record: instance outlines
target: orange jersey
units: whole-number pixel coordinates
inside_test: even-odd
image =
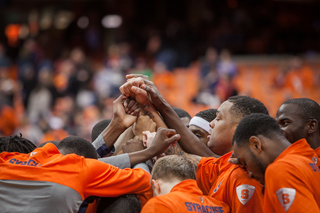
[[[233,152],[231,152],[217,159],[212,157],[206,158],[202,158],[197,168],[197,182],[200,189],[204,192],[220,201],[226,203],[230,208],[232,212],[262,212],[263,202],[263,186],[259,182],[254,179],[250,178],[247,172],[242,168],[236,165],[228,163],[228,160]]]
[[[319,146],[316,150],[315,148],[315,151],[318,157],[320,158],[320,148]]]
[[[320,212],[319,205],[320,207],[320,186],[318,183],[320,179],[320,171],[317,164],[318,163],[318,158],[313,149],[308,144],[304,138],[291,145],[278,156],[274,162],[267,167],[265,174],[265,187],[264,208],[264,212],[270,213],[275,212],[285,212],[289,213],[298,212],[310,212],[315,213]]]
[[[52,144],[48,143],[44,147],[36,149],[29,154],[0,152],[0,206],[1,211],[18,212],[28,204],[28,212],[60,212],[62,208],[66,212],[77,212],[81,203],[87,198],[91,196],[102,197],[116,197],[125,194],[138,194],[144,197],[143,202],[152,197],[152,193],[150,181],[150,174],[139,168],[135,169],[121,169],[99,161],[94,159],[87,159],[74,154],[65,155],[61,155],[57,148]],[[29,205],[30,201],[33,205]]]
[[[185,180],[179,183],[173,187],[170,193],[163,195],[155,197],[148,201],[146,205],[142,209],[141,213],[188,213],[193,212],[210,213],[208,212],[217,213],[226,213],[230,212],[229,207],[224,203],[213,198],[208,196],[204,196],[201,190],[197,186],[196,180]]]

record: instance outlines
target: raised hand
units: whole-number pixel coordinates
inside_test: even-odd
[[[120,95],[113,103],[113,120],[122,125],[126,128],[130,127],[136,120],[137,118],[137,116],[129,114],[127,114],[124,107],[124,103],[127,98],[126,96],[122,95]]]
[[[177,132],[173,129],[169,129],[161,128],[162,127],[158,128],[157,133],[151,144],[147,149],[154,155],[152,156],[157,156],[165,152],[168,147],[172,144],[174,146],[175,146],[180,137],[180,135],[175,133]]]

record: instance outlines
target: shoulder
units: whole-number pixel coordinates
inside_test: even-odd
[[[163,195],[161,196],[155,197],[151,199],[146,203],[141,212],[175,212],[174,209],[175,204],[171,202],[173,201],[169,198],[170,196]]]

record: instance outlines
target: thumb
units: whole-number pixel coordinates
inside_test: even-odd
[[[134,92],[136,94],[142,94],[146,93],[146,91],[136,86],[132,86],[131,88],[132,92]]]
[[[117,99],[113,101],[114,104],[120,102],[121,102],[127,98],[127,97],[121,94]]]

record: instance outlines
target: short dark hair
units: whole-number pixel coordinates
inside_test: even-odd
[[[251,136],[256,136],[261,135],[268,138],[273,139],[277,136],[284,137],[276,120],[270,116],[262,113],[253,113],[243,118],[238,125],[233,136],[232,143],[236,142],[237,146],[240,147],[248,143]]]
[[[25,154],[32,152],[36,147],[36,145],[27,139],[22,137],[22,134],[19,135],[21,136],[13,135],[5,137],[0,137],[0,153],[4,151],[8,152],[12,152],[27,153]]]
[[[311,99],[307,98],[298,98],[296,99],[292,99],[284,102],[282,105],[289,104],[293,104],[298,106],[298,111],[296,111],[296,113],[302,115],[306,120],[311,119],[315,119],[318,123],[319,126],[320,124],[320,106],[318,103]],[[320,128],[318,127],[319,128],[319,132],[320,132]]]
[[[195,169],[192,163],[184,157],[176,155],[169,155],[171,156],[167,156],[163,157],[156,161],[155,165],[153,166],[152,173],[151,172],[152,179],[162,179],[165,181],[169,181],[173,178],[176,178],[182,181],[188,179],[192,179],[196,180],[196,176]]]
[[[215,119],[216,115],[217,109],[206,109],[208,110],[204,110],[199,112],[194,116],[200,117],[209,122],[210,122]]]
[[[180,108],[174,107],[171,108],[176,112],[176,113],[179,117],[180,118],[187,117],[191,119],[191,117],[189,113],[184,110]]]
[[[58,147],[59,151],[60,150],[64,149],[65,154],[69,154],[73,153],[86,158],[90,158],[97,159],[97,153],[95,149],[92,144],[88,141],[80,137],[74,136],[68,136],[59,142]]]
[[[91,136],[93,142],[102,132],[110,123],[111,121],[111,119],[104,119],[106,120],[102,120],[95,124],[92,130],[92,134]]]
[[[141,205],[140,201],[137,197],[136,195],[123,195],[122,196],[113,198],[114,197],[102,198],[101,198],[98,204],[97,209],[97,213],[112,213],[125,212],[136,213],[140,213],[141,209]]]
[[[229,97],[227,101],[231,102],[233,104],[230,109],[230,112],[234,114],[236,117],[241,119],[246,116],[252,113],[263,113],[267,115],[269,115],[268,111],[264,104],[258,100],[248,96],[231,96],[233,97]]]
[[[40,144],[37,146],[38,148],[42,147],[48,143],[52,143],[53,144],[57,147],[59,143],[59,141],[48,141],[44,142]]]

